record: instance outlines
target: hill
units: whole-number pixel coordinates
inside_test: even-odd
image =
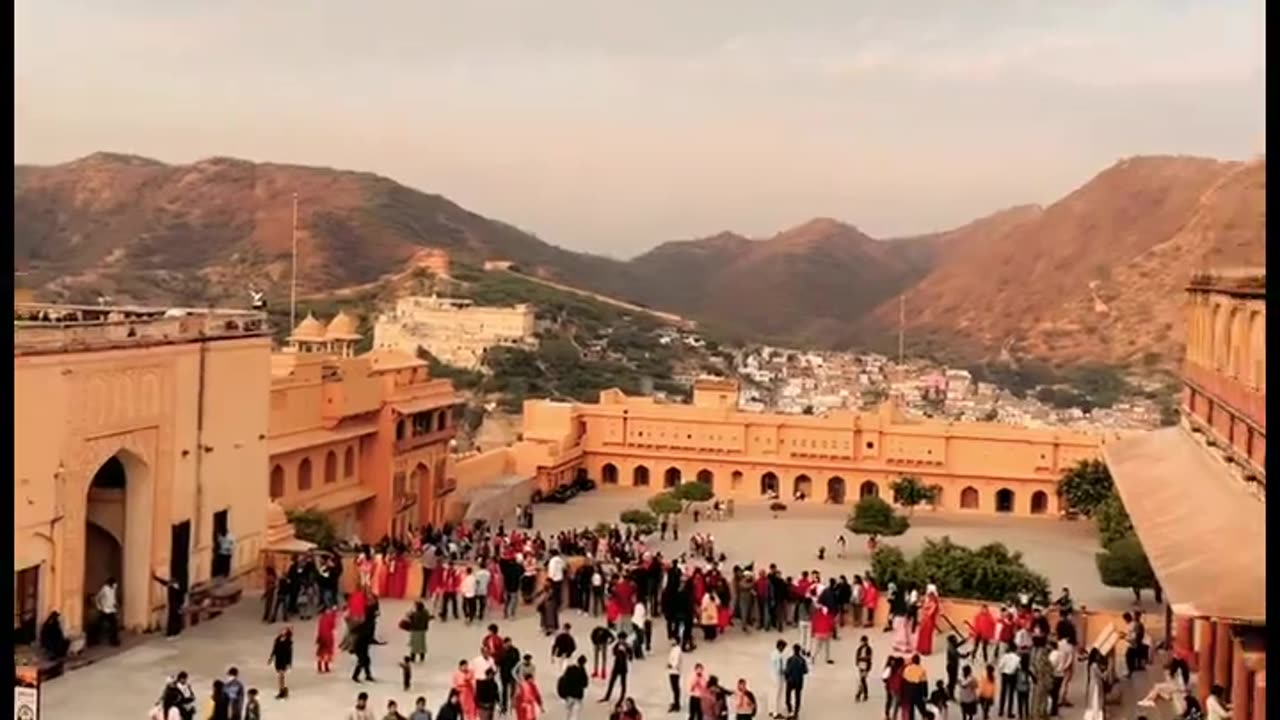
[[[1186,157],[1142,157],[1123,160],[1043,211],[1027,209],[940,248],[931,271],[905,292],[909,334],[914,344],[966,354],[1031,356],[1069,363],[1085,361],[1154,365],[1176,361],[1182,338],[1182,288],[1194,270],[1212,266],[1265,263],[1265,160],[1237,163]],[[899,308],[896,297],[877,308],[867,325],[887,329],[897,323]]]

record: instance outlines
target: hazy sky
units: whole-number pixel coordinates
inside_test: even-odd
[[[1150,153],[1193,154],[1241,159],[1264,151],[1264,0],[1069,0],[375,0],[16,0],[15,153],[19,163],[55,163],[105,149],[180,163],[217,155],[374,171],[523,227],[558,245],[626,256],[663,241],[733,230],[760,237],[820,214],[838,217],[880,237],[951,227],[1012,204],[1052,201],[1123,156]]]

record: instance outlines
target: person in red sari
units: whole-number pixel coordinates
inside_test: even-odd
[[[408,578],[408,563],[402,554],[393,551],[389,554],[386,598],[400,599],[405,596]]]
[[[932,653],[934,638],[936,631],[940,607],[939,599],[935,593],[929,592],[922,603],[915,647],[915,652],[926,657]]]
[[[487,594],[487,601],[490,609],[503,607],[505,594],[505,589],[500,564],[495,560],[489,563],[489,571],[490,579]]]
[[[987,605],[983,604],[971,625],[971,636],[974,642],[974,653],[981,649],[984,664],[988,661],[989,646],[995,640],[996,624],[995,618]]]
[[[863,627],[868,628],[873,627],[875,622],[874,617],[879,600],[879,591],[872,579],[868,577],[864,584],[863,596],[862,600],[863,604],[863,616],[864,620]]]
[[[516,688],[514,704],[516,720],[537,720],[543,709],[541,694],[532,676],[526,676],[521,678]]]
[[[331,663],[334,655],[337,612],[335,608],[330,607],[321,612],[317,621],[316,650],[316,665],[318,673],[327,673],[331,671]]]
[[[374,558],[372,568],[372,589],[374,594],[380,598],[386,596],[388,575],[388,566],[387,561],[382,553],[377,553]]]
[[[475,720],[478,716],[478,709],[475,697],[475,677],[466,660],[461,660],[452,679],[452,688],[458,692],[462,713],[465,720]]]

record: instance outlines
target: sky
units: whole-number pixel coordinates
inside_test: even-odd
[[[1243,160],[1265,152],[1264,0],[643,0],[380,0],[373,2],[294,0],[17,0],[15,6],[15,156],[18,163],[53,164],[98,151],[132,153],[174,163],[223,156],[377,172],[570,248],[625,258],[662,242],[730,230],[761,238],[818,216],[836,217],[880,238],[951,228],[1011,205],[1052,202],[1121,158],[1141,154],[1186,154]]]

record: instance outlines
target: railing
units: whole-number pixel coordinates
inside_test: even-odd
[[[15,305],[15,324],[14,347],[16,354],[61,352],[195,341],[205,339],[268,336],[271,330],[265,313],[239,310],[190,310],[180,309],[162,310],[142,308],[113,308],[32,304]]]

